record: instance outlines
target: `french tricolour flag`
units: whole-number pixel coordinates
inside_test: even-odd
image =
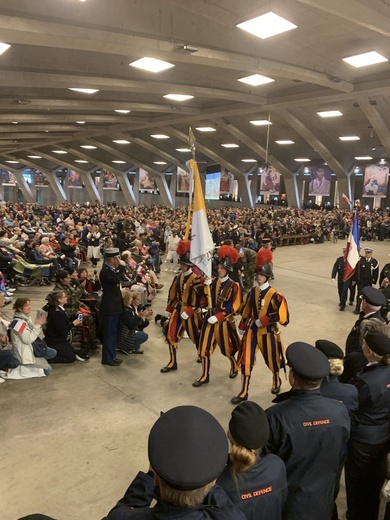
[[[23,333],[27,326],[27,325],[26,321],[19,319],[14,319],[11,323],[9,327],[19,333]]]
[[[348,239],[345,255],[346,262],[343,277],[343,281],[346,281],[352,277],[355,272],[356,266],[359,261],[360,256],[359,253],[360,250],[358,212],[357,214],[357,210],[354,215],[352,227]]]

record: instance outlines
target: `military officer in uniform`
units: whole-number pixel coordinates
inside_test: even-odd
[[[352,414],[351,436],[345,468],[347,500],[348,511],[347,516],[348,520],[374,520],[378,518],[380,491],[387,475],[387,455],[389,451],[390,425],[390,339],[386,334],[369,331],[365,336],[363,342],[363,351],[368,364],[351,383],[356,386],[359,396],[359,409]]]
[[[290,345],[285,352],[290,367],[289,380],[292,388],[289,392],[281,394],[274,399],[275,405],[266,410],[270,425],[270,436],[265,452],[277,454],[285,463],[287,472],[288,494],[283,516],[283,520],[328,520],[332,517],[335,487],[341,468],[345,461],[347,445],[350,431],[350,421],[347,409],[342,403],[322,396],[320,390],[322,379],[329,375],[329,362],[323,353],[307,343],[297,342]]]
[[[226,435],[222,427],[212,415],[200,408],[193,406],[179,406],[162,414],[151,429],[148,442],[148,451],[150,466],[148,473],[139,472],[123,497],[107,516],[107,520],[141,520],[154,519],[163,520],[175,518],[185,520],[245,520],[246,516],[234,505],[226,494],[215,482],[225,467],[228,455],[228,447]],[[154,499],[158,500],[154,506],[150,507]]]
[[[365,256],[360,258],[358,263],[356,267],[356,274],[358,291],[357,302],[356,308],[354,312],[355,314],[359,314],[360,310],[362,295],[363,288],[374,285],[377,283],[379,275],[379,264],[377,260],[372,257],[373,249],[369,247],[364,248]]]
[[[346,355],[344,361],[344,371],[340,378],[341,383],[349,383],[358,372],[363,369],[366,363],[365,357],[362,351],[361,325],[364,320],[378,320],[384,323],[384,319],[381,314],[381,308],[387,303],[385,295],[379,290],[370,286],[362,288],[362,311],[359,318],[350,332],[346,341]]]
[[[198,346],[201,322],[201,305],[205,303],[205,299],[200,294],[201,280],[191,269],[192,264],[190,260],[189,249],[186,252],[179,254],[179,261],[180,273],[175,276],[168,293],[168,303],[166,309],[166,314],[169,319],[166,331],[166,341],[169,347],[170,359],[168,364],[160,370],[163,374],[177,369],[177,352],[178,344],[186,331],[190,339],[197,349]],[[190,243],[188,240],[188,248]]]
[[[102,364],[110,366],[119,366],[123,361],[116,358],[116,352],[118,332],[118,327],[120,316],[123,311],[123,304],[121,290],[121,274],[118,269],[119,263],[119,249],[115,248],[108,248],[105,252],[105,260],[99,276],[103,294],[100,306],[100,313],[103,339],[102,342]]]
[[[346,261],[344,255],[346,251],[346,248],[343,248],[343,255],[337,258],[332,269],[331,277],[333,281],[337,279],[337,283],[339,299],[339,310],[344,312],[348,295],[348,289],[350,290],[349,303],[352,307],[354,301],[356,289],[356,282],[355,277],[352,277],[345,282],[343,280]]]

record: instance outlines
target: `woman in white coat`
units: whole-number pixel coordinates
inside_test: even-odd
[[[15,358],[19,361],[24,370],[21,371],[21,377],[32,377],[42,375],[48,375],[52,370],[46,359],[38,356],[34,354],[33,342],[37,339],[42,330],[42,326],[46,321],[46,314],[39,315],[33,320],[30,315],[31,307],[31,301],[27,298],[19,298],[15,301],[14,308],[15,312],[14,317],[9,326],[13,353]],[[50,357],[54,357],[57,352],[53,349],[49,349],[48,353]]]

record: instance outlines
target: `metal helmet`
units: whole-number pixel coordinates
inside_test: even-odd
[[[218,261],[218,265],[222,265],[226,270],[226,271],[231,272],[233,271],[233,267],[231,259],[227,257],[223,258],[225,259],[219,259]]]
[[[273,275],[273,273],[272,268],[270,263],[264,263],[261,267],[256,270],[257,275],[258,274],[262,274],[262,275],[267,277],[267,279],[272,277]]]
[[[180,254],[179,257],[179,263],[185,264],[191,266],[194,264],[190,261],[190,252],[185,252],[187,253]]]

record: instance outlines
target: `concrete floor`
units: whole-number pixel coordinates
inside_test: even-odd
[[[229,363],[217,350],[212,357],[210,385],[195,389],[190,385],[200,375],[194,348],[189,340],[182,340],[178,354],[179,368],[177,372],[160,375],[160,369],[168,360],[168,352],[162,336],[162,329],[152,321],[147,330],[150,336],[143,356],[125,357],[123,364],[118,368],[101,366],[99,353],[92,356],[89,362],[55,367],[50,377],[21,381],[8,381],[0,386],[2,464],[0,483],[1,519],[14,520],[31,512],[42,512],[60,520],[70,519],[91,520],[102,518],[121,496],[138,470],[148,470],[147,443],[148,432],[161,411],[181,404],[193,404],[203,407],[216,416],[223,426],[227,427],[232,409],[229,400],[239,392],[240,379],[228,380]],[[302,340],[313,344],[316,339],[326,338],[344,347],[345,339],[356,318],[348,305],[345,312],[338,311],[337,285],[330,280],[332,265],[345,243],[340,241],[336,244],[330,243],[278,248],[274,254],[275,287],[287,297],[292,321],[281,333],[286,346],[293,341]],[[271,375],[260,357],[254,370],[249,397],[265,408],[271,405]],[[21,288],[14,294],[31,298],[34,310],[42,305],[47,288]],[[173,274],[162,272],[160,282],[166,284],[153,303],[154,313],[164,312],[166,295]],[[385,242],[370,243],[381,267],[388,261],[389,244]],[[345,511],[344,489],[340,495],[340,511]],[[281,390],[288,390],[289,384],[285,381]],[[6,307],[5,312],[11,316],[12,310]]]

